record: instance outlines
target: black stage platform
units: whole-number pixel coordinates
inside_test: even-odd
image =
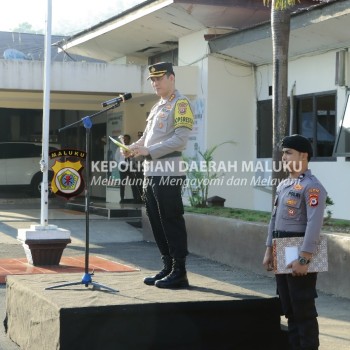
[[[94,281],[120,291],[115,293],[87,288],[83,284],[51,290],[44,288],[60,283],[80,281],[83,276],[75,274],[57,275],[8,276],[7,285],[7,318],[8,336],[22,348],[29,350],[76,350],[80,349],[147,350],[165,349],[178,350],[255,350],[259,349],[280,350],[287,349],[286,333],[280,329],[279,301],[275,298],[264,296],[238,286],[190,273],[191,288],[179,290],[167,290],[145,285],[141,282],[145,274],[139,271],[128,273],[101,273],[94,277]]]

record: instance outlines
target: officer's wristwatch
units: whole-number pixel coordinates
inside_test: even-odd
[[[299,264],[301,265],[305,265],[309,264],[311,260],[301,256],[299,256],[298,259]]]

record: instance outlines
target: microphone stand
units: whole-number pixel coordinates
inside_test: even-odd
[[[61,284],[55,285],[45,288],[45,290],[55,289],[61,287],[83,284],[87,287],[91,285],[97,289],[105,289],[112,292],[118,292],[118,290],[113,289],[109,287],[92,281],[92,276],[95,272],[89,273],[89,229],[90,197],[90,145],[91,131],[92,123],[91,118],[95,117],[109,110],[119,107],[120,102],[118,102],[105,109],[99,111],[90,116],[87,116],[78,121],[61,128],[58,131],[60,132],[67,129],[77,125],[83,123],[86,131],[86,176],[85,199],[86,229],[85,232],[85,272],[80,282],[72,282]]]

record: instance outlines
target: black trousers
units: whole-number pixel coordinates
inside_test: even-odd
[[[127,166],[123,166],[125,167],[121,167],[120,176],[120,196],[121,200],[124,200],[125,194],[125,183],[129,175],[129,171],[127,170]]]
[[[297,276],[293,277],[292,274],[276,274],[277,290],[281,302],[282,310],[288,321],[288,331],[290,347],[290,350],[316,350],[319,346],[319,333],[317,317],[318,316],[315,304],[315,298],[317,298],[316,285],[317,277],[317,273],[309,273],[305,276]]]
[[[143,194],[143,184],[144,176],[142,171],[135,171],[137,172],[132,172],[131,177],[132,175],[133,181],[132,190],[134,199],[138,202],[142,202]]]
[[[142,188],[143,176],[142,172],[138,172],[133,169],[130,169],[129,164],[128,164],[124,166],[120,166],[120,197],[122,201],[125,199],[125,190],[126,184],[130,184],[131,189],[132,191],[133,199],[137,202],[141,202],[142,200]]]
[[[145,177],[144,184],[144,196],[146,211],[148,216],[155,240],[161,255],[169,255],[175,258],[184,258],[188,255],[187,244],[187,234],[184,217],[183,218],[184,211],[181,193],[182,185],[186,177],[172,177],[154,176],[152,177]]]

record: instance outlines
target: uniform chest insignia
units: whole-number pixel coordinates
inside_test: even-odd
[[[172,94],[168,100],[168,102],[170,102],[175,98],[175,94]]]
[[[320,191],[320,189],[318,188],[311,188],[311,190],[310,188],[308,192],[311,193],[319,193]]]
[[[172,105],[170,104],[169,104],[165,106],[166,111],[167,110],[171,110],[172,109]]]
[[[296,190],[302,190],[303,188],[304,187],[300,184],[295,184],[293,188]]]
[[[301,196],[301,194],[297,192],[291,190],[291,191],[288,192],[288,196],[294,197],[296,198],[300,198]]]
[[[292,208],[288,208],[288,216],[295,216],[296,212],[296,209]]]
[[[297,202],[297,200],[292,199],[288,199],[286,202],[287,206],[288,205],[294,206]]]
[[[313,193],[309,195],[309,198],[308,202],[310,207],[316,207],[318,204],[318,197],[319,197],[317,193]]]

